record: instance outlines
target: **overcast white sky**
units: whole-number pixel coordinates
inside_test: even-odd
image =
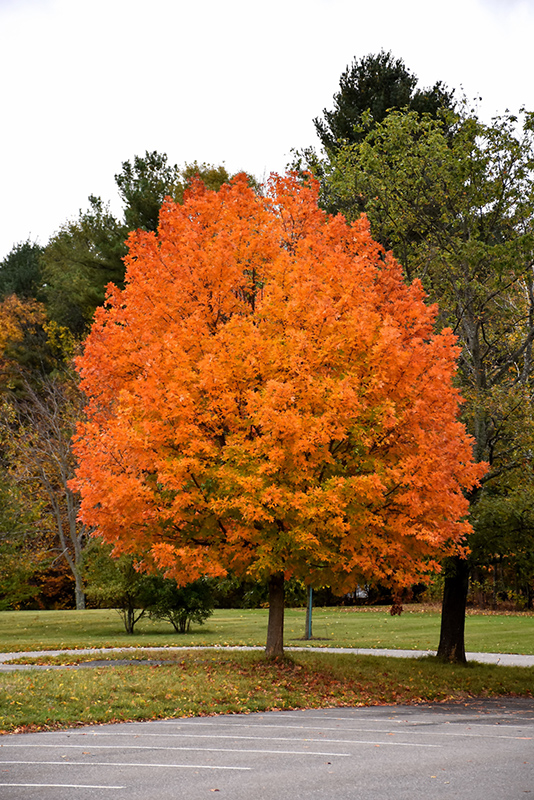
[[[226,165],[230,171],[245,169],[260,178],[272,171],[284,171],[291,149],[317,143],[312,119],[331,106],[341,72],[354,58],[388,49],[418,76],[421,87],[439,80],[471,97],[482,96],[481,111],[486,119],[505,110],[534,109],[534,0],[272,0],[262,3],[249,0],[7,0],[0,0],[0,106],[2,113],[0,163],[0,260],[9,252],[13,244],[30,238],[44,245],[64,221],[87,207],[88,194],[98,194],[120,212],[113,178],[125,160],[151,149],[167,153],[172,163],[200,161]]]

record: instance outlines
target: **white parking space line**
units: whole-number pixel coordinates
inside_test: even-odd
[[[74,784],[59,784],[37,783],[0,783],[0,787],[15,787],[38,788],[58,788],[81,789],[98,789],[109,790],[126,789],[126,786],[110,785],[96,785]]]
[[[445,730],[431,731],[426,728],[430,726],[450,724],[448,720],[441,720],[437,720],[409,723],[407,727],[405,720],[391,720],[397,725],[404,724],[402,735],[416,734],[421,735],[508,739],[529,739],[534,737],[526,736],[515,736],[498,733],[443,731]],[[307,730],[314,731],[329,731],[340,733],[347,731],[354,731],[359,733],[396,734],[391,728],[363,728],[359,726],[340,725],[335,727],[274,724],[228,722],[224,724],[229,727],[264,728],[279,728],[297,730],[303,732]],[[467,721],[463,724],[460,719],[461,724],[475,728],[489,727],[495,730],[497,723],[483,723]],[[142,735],[162,736],[183,735],[194,736],[199,734],[142,733]],[[527,726],[520,724],[515,725],[505,724],[499,724],[498,729],[513,728],[518,728],[522,730]],[[221,724],[206,722],[195,723],[194,727],[201,725],[221,727]],[[77,735],[93,735],[98,736],[115,734],[104,732],[96,732],[89,734],[80,733]],[[219,737],[242,738],[239,734],[234,737],[228,734],[215,734]],[[317,741],[338,741],[321,738]],[[181,723],[176,722],[177,727],[185,727]],[[134,735],[138,735],[134,733],[120,735]],[[56,733],[54,732],[47,732],[47,735]],[[344,739],[339,741],[348,742]],[[533,720],[528,720],[531,724]]]
[[[273,736],[267,737],[224,734],[200,734],[178,733],[154,733],[130,734],[122,732],[106,733],[91,734],[98,737],[103,736],[111,736],[115,738],[121,736],[128,736],[129,738],[152,737],[198,739],[220,739],[280,742],[292,742],[297,743],[310,742],[349,744],[381,744],[397,746],[438,748],[442,745],[382,740],[381,741],[369,740],[336,739],[303,737],[302,738]],[[93,747],[94,749],[106,746],[100,745],[93,745],[87,740],[81,745],[65,745],[71,747]],[[162,748],[145,745],[147,749],[185,749],[169,747]],[[64,745],[54,744],[56,745],[24,745],[31,746],[60,747]],[[131,748],[143,747],[139,745],[124,745]],[[340,755],[328,753],[319,753],[319,755]],[[385,731],[386,735],[396,735],[398,734]],[[371,731],[375,733],[380,733],[380,731]],[[20,745],[7,745],[11,747]],[[255,750],[251,752],[261,752]],[[202,747],[202,749],[210,749]]]
[[[125,762],[104,762],[82,761],[48,761],[8,760],[1,763],[17,765],[28,765],[39,766],[41,765],[89,767],[99,766],[106,767],[126,767],[184,769],[194,769],[234,771],[251,771],[253,767],[245,767],[187,764],[175,764],[155,763],[135,762],[131,763]]]
[[[392,711],[389,716],[373,717],[366,717],[361,720],[363,724],[375,723],[379,724],[412,725],[445,724],[450,723],[451,717],[458,723],[467,724],[471,723],[481,727],[492,727],[496,726],[519,727],[523,721],[534,725],[534,717],[516,716],[513,712],[508,714],[508,720],[504,722],[486,722],[482,715],[477,714],[476,710],[467,711],[465,714],[453,711],[443,711],[437,714],[423,708],[417,715],[408,712],[404,714],[402,709],[398,711]],[[305,717],[306,721],[313,720],[331,722],[342,724],[355,722],[350,716],[342,717],[334,715],[326,715],[310,714]],[[183,720],[175,719],[161,720],[161,724],[183,724]],[[283,713],[284,719],[299,720],[299,715],[292,713]],[[274,723],[264,723],[260,720],[256,723],[234,723],[241,724],[271,725]],[[194,724],[217,724],[208,720],[198,722],[194,719]],[[491,713],[493,717],[498,716],[502,720],[497,711]],[[233,724],[230,720],[227,724]],[[306,722],[300,724],[305,726]]]
[[[306,750],[302,751],[298,750],[279,750],[257,749],[231,748],[219,748],[199,746],[198,747],[178,746],[167,746],[167,747],[147,745],[119,745],[98,745],[87,743],[87,742],[79,745],[71,744],[8,744],[2,745],[2,747],[15,748],[34,748],[79,749],[83,747],[95,750],[119,750],[170,751],[196,751],[201,750],[204,752],[224,752],[253,753],[260,754],[265,753],[269,754],[292,755],[329,756],[349,757],[351,753],[317,752]]]

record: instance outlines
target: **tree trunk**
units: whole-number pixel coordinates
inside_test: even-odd
[[[284,652],[283,647],[284,607],[284,577],[283,573],[277,573],[270,576],[269,581],[269,613],[267,637],[266,650],[266,655],[271,658],[283,656]]]
[[[468,586],[469,568],[467,560],[456,556],[448,560],[445,569],[445,578],[442,608],[440,640],[437,654],[442,660],[454,663],[466,663],[465,646],[465,620]]]
[[[76,610],[84,610],[86,607],[86,598],[85,593],[82,586],[78,585],[78,581],[76,581],[75,594]]]
[[[124,610],[124,618],[126,633],[129,635],[133,635],[134,631],[135,619],[135,610],[132,605],[128,605]]]
[[[86,607],[86,597],[83,584],[83,579],[78,567],[76,564],[73,571],[75,580],[75,604],[77,610],[84,610]]]

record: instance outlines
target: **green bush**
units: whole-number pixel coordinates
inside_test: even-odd
[[[125,629],[128,634],[133,634],[135,623],[148,613],[151,618],[170,622],[178,633],[188,633],[192,622],[202,624],[213,612],[214,603],[212,587],[214,583],[205,577],[183,587],[178,587],[176,580],[164,578],[161,574],[152,575],[140,572],[135,567],[135,557],[125,554],[115,558],[111,556],[111,546],[103,544],[100,540],[94,539],[89,543],[84,554],[84,574],[87,597],[100,607],[115,608],[123,619]]]
[[[189,632],[191,623],[202,624],[212,615],[214,607],[213,583],[210,579],[202,578],[182,587],[178,586],[175,580],[156,575],[149,578],[150,586],[148,601],[148,612],[151,619],[168,621],[172,624],[176,632],[183,634]]]
[[[112,546],[103,544],[100,539],[93,539],[86,547],[83,559],[83,567],[86,597],[99,607],[116,609],[122,618],[127,634],[133,634],[135,623],[145,615],[147,608],[150,588],[148,576],[136,570],[133,556],[125,554],[113,559],[111,555]]]

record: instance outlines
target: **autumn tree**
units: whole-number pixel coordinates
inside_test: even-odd
[[[459,396],[452,383],[458,351],[450,329],[434,334],[435,307],[427,307],[420,284],[404,285],[400,265],[372,240],[365,217],[350,225],[340,216],[331,219],[317,207],[317,186],[302,187],[296,177],[272,177],[264,198],[253,191],[243,175],[214,192],[196,183],[182,205],[168,201],[162,208],[158,233],[139,231],[130,235],[125,290],[111,289],[105,308],[99,309],[78,366],[88,404],[74,447],[79,463],[75,485],[82,494],[81,520],[120,553],[132,554],[142,569],[160,569],[181,584],[203,577],[235,573],[269,580],[268,655],[283,653],[284,580],[293,576],[315,586],[329,585],[341,593],[375,578],[395,588],[420,580],[445,552],[457,551],[470,527],[463,519],[468,506],[463,492],[471,489],[484,470],[472,462],[471,441],[456,418]]]
[[[46,312],[43,304],[31,299],[21,299],[15,295],[10,295],[0,301],[0,391],[13,387],[17,382],[17,374],[21,369],[28,370],[35,370],[51,367],[50,354],[46,347]]]

